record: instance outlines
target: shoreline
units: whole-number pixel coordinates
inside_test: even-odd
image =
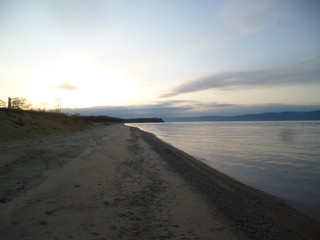
[[[95,124],[95,127],[82,131],[14,141],[7,141],[0,145],[0,159],[5,159],[0,165],[0,216],[0,234],[8,239],[111,239],[219,239],[223,240],[238,239],[244,240],[251,239],[317,239],[320,233],[319,223],[272,197],[245,185],[211,168],[178,149],[164,142],[152,134],[139,129],[118,124]]]
[[[319,197],[317,170],[317,156],[319,152],[317,148],[316,134],[317,130],[315,124],[301,124],[297,122],[289,125],[276,123],[257,125],[255,123],[247,125],[242,129],[240,126],[226,123],[220,124],[211,123],[183,124],[178,123],[154,124],[135,124],[129,125],[154,134],[162,140],[185,152],[195,159],[200,161],[206,165],[231,177],[245,184],[284,202],[297,210],[319,222],[320,218],[319,205],[317,200]],[[286,133],[286,128],[291,135],[289,141],[283,137],[282,133]],[[245,134],[246,138],[242,139],[241,134]],[[234,146],[229,144],[231,138]],[[220,126],[225,127],[220,130]],[[228,132],[227,138],[225,130]]]
[[[317,220],[307,215],[292,207],[288,204],[274,196],[254,188],[236,180],[229,176],[209,166],[193,157],[181,150],[163,141],[153,134],[135,127],[131,127],[142,132],[141,136],[165,159],[173,170],[179,172],[186,180],[200,188],[226,215],[235,227],[253,233],[258,233],[260,239],[265,239],[264,233],[272,234],[270,232],[281,233],[274,239],[295,239],[295,235],[300,235],[302,240],[307,232],[308,235],[307,239],[315,239],[320,236],[319,228],[320,224]],[[290,237],[286,236],[289,232],[294,234]]]

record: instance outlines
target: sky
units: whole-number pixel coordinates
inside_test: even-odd
[[[35,106],[48,109],[54,108],[59,102],[65,110],[73,113],[107,115],[118,117],[186,117],[210,115],[234,115],[272,111],[307,111],[320,110],[320,1],[313,0],[129,0],[0,0],[0,100],[7,101],[8,97],[24,97]]]

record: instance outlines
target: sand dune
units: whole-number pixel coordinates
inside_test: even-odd
[[[0,111],[0,141],[8,141],[12,140],[33,138],[55,134],[72,132],[86,129],[92,127],[90,123],[81,119],[81,118],[69,116],[63,114],[52,112],[24,111],[18,110],[1,108]]]
[[[21,115],[21,120],[25,123],[24,128],[16,127],[12,136],[7,132],[11,140],[4,139],[6,135],[2,134],[0,149],[0,231],[1,239],[170,239],[316,239],[319,235],[319,223],[305,216],[284,204],[264,194],[258,192],[200,163],[181,151],[161,141],[150,134],[119,124],[100,124],[90,128],[88,123],[79,122],[79,128],[84,131],[75,131],[74,125],[78,120],[68,119],[73,127],[66,132],[67,122],[55,123],[60,132],[54,130],[55,135],[43,130],[52,125],[44,119],[37,119],[44,124],[40,134],[28,134],[34,130],[29,115]]]

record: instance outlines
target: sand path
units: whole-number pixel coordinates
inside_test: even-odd
[[[1,239],[50,239],[54,240],[69,239],[95,239],[99,240],[108,239],[213,239],[246,239],[245,235],[229,225],[226,219],[204,194],[186,180],[177,172],[170,170],[166,161],[141,137],[139,132],[119,124],[101,126],[85,131],[62,135],[45,137],[33,140],[28,140],[0,143],[0,233]]]

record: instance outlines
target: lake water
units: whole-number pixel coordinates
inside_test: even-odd
[[[320,221],[320,121],[278,122],[180,122],[127,124],[154,134],[161,139],[186,152],[210,166],[246,184],[273,195],[281,199]]]

